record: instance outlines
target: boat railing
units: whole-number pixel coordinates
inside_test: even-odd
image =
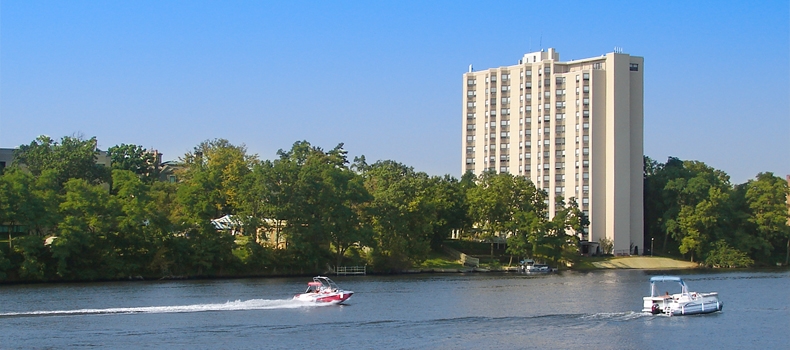
[[[336,275],[366,275],[366,265],[362,266],[337,266],[335,270],[336,270]]]

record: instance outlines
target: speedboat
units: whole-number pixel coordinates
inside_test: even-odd
[[[686,284],[680,277],[672,276],[655,276],[650,278],[651,292],[651,296],[647,297],[643,297],[643,312],[649,312],[653,314],[682,315],[705,314],[721,311],[723,307],[723,303],[719,300],[717,292],[700,293],[696,292],[689,292]],[[662,283],[664,282],[677,282],[681,289],[680,293],[672,294],[666,292],[662,296],[656,283]]]
[[[337,284],[328,277],[320,276],[313,277],[313,282],[309,282],[305,292],[294,296],[294,300],[309,302],[326,303],[338,304],[342,303],[348,299],[353,295],[354,291],[346,291],[339,288]]]

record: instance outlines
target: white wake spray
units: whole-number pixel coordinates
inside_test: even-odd
[[[262,299],[254,299],[245,301],[236,300],[223,303],[186,305],[160,306],[117,308],[91,309],[63,310],[43,311],[33,311],[0,313],[0,317],[31,316],[53,316],[76,315],[125,314],[152,313],[182,313],[216,311],[262,310],[269,309],[290,309],[310,307],[326,306],[332,304],[326,303],[310,303],[289,299],[272,300]]]

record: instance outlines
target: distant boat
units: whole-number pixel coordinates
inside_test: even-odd
[[[354,293],[353,291],[347,291],[343,290],[333,281],[327,277],[319,276],[315,276],[312,282],[308,282],[308,286],[305,292],[294,296],[294,300],[310,302],[339,304],[349,299]]]
[[[533,261],[535,260],[528,259],[520,261],[520,271],[527,273],[548,273],[555,272],[557,269],[551,269],[549,265],[543,264],[538,264]]]
[[[651,292],[651,296],[647,297],[643,297],[643,312],[649,312],[653,314],[682,315],[705,314],[721,311],[723,307],[723,303],[719,300],[717,292],[700,293],[696,292],[689,292],[686,284],[680,277],[672,276],[655,276],[650,278]],[[671,294],[667,291],[662,296],[656,284],[664,282],[677,282],[681,288],[681,293]]]

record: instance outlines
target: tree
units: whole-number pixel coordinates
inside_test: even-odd
[[[61,185],[73,178],[85,180],[92,184],[97,184],[109,181],[109,170],[96,162],[99,152],[97,148],[97,140],[95,136],[86,141],[80,137],[63,137],[60,142],[54,141],[50,137],[42,135],[28,145],[22,145],[15,152],[14,166],[20,166],[24,165],[34,176],[38,177],[46,170],[54,170],[57,183]]]
[[[772,253],[787,242],[788,249],[785,253],[785,265],[790,257],[790,227],[788,227],[788,217],[787,200],[789,193],[787,181],[768,172],[758,174],[756,178],[747,182],[745,197],[750,213],[749,220],[754,226],[756,231],[754,237],[759,243],[756,253],[765,260],[769,259]]]
[[[727,268],[748,267],[753,265],[755,262],[744,253],[738,250],[733,248],[723,240],[719,240],[713,245],[713,249],[709,252],[705,260],[705,265],[709,267],[723,267]]]
[[[58,226],[57,236],[53,238],[50,247],[53,257],[56,261],[56,272],[58,276],[65,279],[88,280],[119,277],[118,273],[120,268],[117,252],[112,245],[109,236],[115,233],[117,219],[120,210],[111,202],[109,193],[102,186],[92,185],[85,180],[74,178],[64,184],[64,199],[60,206],[62,220]]]
[[[372,254],[372,260],[375,267],[380,270],[401,270],[424,260],[430,251],[430,244],[433,233],[433,226],[436,221],[436,204],[430,199],[430,178],[426,173],[416,172],[412,168],[393,161],[379,161],[371,165],[365,164],[364,159],[358,158],[354,168],[363,170],[362,175],[365,181],[365,186],[374,198],[367,211],[368,219],[371,223],[374,231]]]
[[[468,206],[466,202],[466,195],[459,181],[447,175],[443,177],[430,177],[428,191],[430,192],[429,198],[433,200],[436,213],[436,218],[433,223],[433,233],[431,239],[431,247],[434,251],[438,251],[441,247],[443,243],[450,235],[452,231],[462,229],[467,221]]]
[[[112,165],[112,169],[127,170],[132,172],[141,178],[145,182],[150,183],[158,179],[158,166],[156,163],[157,160],[154,154],[141,146],[133,145],[121,144],[109,148],[107,152],[111,159]]]
[[[50,231],[56,226],[59,220],[58,207],[60,200],[57,196],[58,186],[55,179],[55,171],[45,170],[37,179],[31,174],[18,168],[11,168],[0,177],[0,222],[15,228],[21,234],[33,234],[41,236]]]
[[[467,190],[467,198],[470,218],[476,223],[483,233],[482,237],[486,238],[498,236],[503,236],[508,232],[513,232],[517,225],[513,215],[520,211],[528,211],[545,209],[545,204],[541,201],[545,200],[545,194],[540,193],[530,181],[523,177],[504,173],[484,172],[478,178],[477,185]]]
[[[708,244],[712,239],[725,236],[728,225],[728,219],[729,197],[731,190],[728,176],[723,172],[712,168],[701,162],[693,161],[685,161],[682,166],[688,171],[689,177],[674,178],[666,183],[665,190],[670,192],[676,200],[674,204],[678,209],[676,217],[668,219],[666,223],[667,232],[680,244],[679,249],[682,254],[689,254],[692,262],[695,256],[703,257],[708,248]]]
[[[206,140],[194,148],[193,152],[187,153],[181,160],[187,168],[182,174],[184,186],[186,193],[179,195],[184,199],[185,213],[193,219],[199,218],[205,220],[216,218],[229,214],[235,214],[240,198],[240,187],[243,183],[244,177],[251,172],[252,167],[258,162],[257,155],[248,155],[245,145],[235,146],[225,139]],[[195,201],[185,198],[197,194],[197,192],[205,192],[200,195],[201,201]]]

